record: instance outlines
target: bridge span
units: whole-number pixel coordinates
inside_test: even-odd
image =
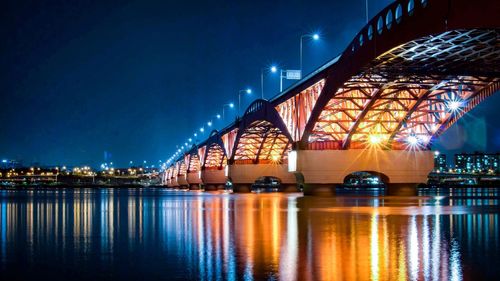
[[[474,107],[499,90],[500,79],[500,8],[494,0],[456,0],[452,1],[430,0],[400,0],[392,3],[375,16],[354,38],[341,55],[328,62],[290,88],[269,100],[257,100],[249,106],[244,115],[220,131],[213,131],[207,139],[195,145],[164,171],[164,181],[167,186],[195,189],[215,190],[223,187],[227,180],[231,181],[235,192],[249,191],[250,186],[259,176],[275,176],[281,179],[289,191],[303,189],[305,194],[333,194],[336,186],[343,183],[346,177],[353,172],[374,172],[382,176],[390,194],[415,194],[417,183],[424,183],[433,167],[432,145],[436,138]]]

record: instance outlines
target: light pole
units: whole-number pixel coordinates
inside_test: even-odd
[[[261,68],[261,99],[264,99],[264,70],[265,70],[268,68]],[[270,72],[275,73],[278,71],[277,67],[273,65],[269,68],[268,69]]]
[[[238,114],[240,117],[241,113],[241,94],[244,93],[251,94],[252,92],[253,91],[249,88],[248,88],[244,90],[240,90],[238,93]]]
[[[233,108],[234,108],[234,104],[232,103],[227,103],[229,104],[224,104],[222,108],[222,120],[225,121],[225,109],[226,107]]]
[[[313,33],[315,34],[305,34],[300,37],[300,65],[301,77],[302,79],[303,61],[303,39],[306,38],[311,38],[316,41],[317,40],[320,38],[318,33]]]

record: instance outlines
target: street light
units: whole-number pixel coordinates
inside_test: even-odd
[[[305,34],[300,37],[300,65],[301,77],[302,79],[303,61],[303,39],[306,38],[311,38],[315,41],[319,40],[320,37],[318,33],[313,33],[315,34]]]
[[[240,90],[238,93],[238,115],[241,115],[241,93],[245,93],[250,94],[252,93],[252,90],[249,88],[248,88],[244,90]]]
[[[232,103],[227,103],[229,104],[224,104],[222,110],[222,120],[225,121],[225,109],[226,107],[233,108],[234,108],[234,104]]]
[[[264,99],[264,70],[266,70],[266,69],[272,73],[276,73],[278,70],[277,66],[273,65],[268,68],[261,68],[261,99]]]

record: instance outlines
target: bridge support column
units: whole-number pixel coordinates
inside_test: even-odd
[[[428,175],[433,170],[433,153],[428,151],[384,150],[378,149],[353,149],[349,150],[299,150],[297,153],[297,172],[302,174],[304,178],[304,195],[320,195],[335,194],[335,186],[342,184],[345,177],[354,172],[374,172],[379,173],[386,177],[387,190],[389,194],[396,195],[412,195],[416,194],[416,183],[426,183]]]
[[[177,182],[176,178],[172,178],[168,180],[167,187],[172,188],[178,188],[179,186],[178,182]]]
[[[296,186],[296,181],[295,177],[292,173],[288,172],[288,168],[287,164],[234,164],[229,166],[229,175],[232,180],[233,186],[233,192],[251,192],[251,186],[257,178],[264,176],[273,176],[279,178],[287,191],[291,191],[291,185]]]
[[[206,191],[210,191],[223,190],[225,185],[226,179],[226,177],[223,169],[206,169],[201,171],[201,179],[204,185],[204,190]]]
[[[189,185],[189,184],[186,179],[185,175],[178,175],[177,179],[178,185],[180,189],[188,189]]]
[[[188,172],[187,175],[187,181],[189,185],[189,190],[200,190],[201,188],[202,181],[200,177],[200,173],[198,172]]]

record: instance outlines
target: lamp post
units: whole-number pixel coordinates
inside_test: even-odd
[[[244,90],[240,90],[238,93],[238,114],[240,117],[241,113],[241,94],[244,93],[251,94],[252,92],[253,91],[249,88],[248,88]]]
[[[301,77],[302,79],[303,61],[303,39],[306,38],[311,38],[316,41],[317,40],[320,38],[318,33],[313,33],[315,34],[305,34],[300,37],[300,65]]]
[[[261,68],[261,99],[264,99],[264,70],[268,69],[266,68]],[[269,67],[268,70],[273,73],[276,73],[278,71],[277,67],[273,65],[274,66]]]
[[[232,103],[227,103],[229,104],[224,104],[222,108],[222,120],[225,121],[225,109],[226,107],[233,108],[234,108],[234,104]]]

